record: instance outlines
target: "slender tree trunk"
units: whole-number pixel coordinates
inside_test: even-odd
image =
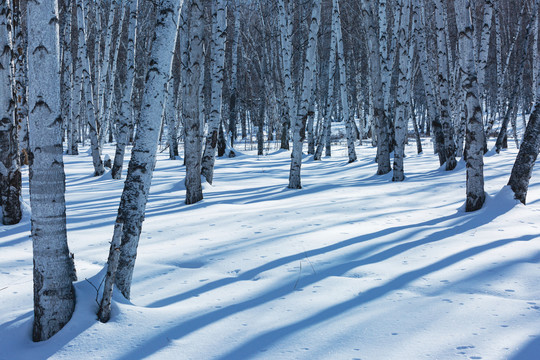
[[[58,40],[58,22],[50,20],[58,17],[58,1],[28,2],[29,55],[28,63],[30,119],[30,202],[32,209],[31,231],[33,243],[34,316],[33,331],[33,341],[40,341],[48,339],[60,330],[71,318],[75,305],[75,294],[72,282],[75,276],[73,261],[69,253],[66,234],[65,177],[62,156],[62,144]]]
[[[407,114],[408,114],[410,94],[408,90],[410,86],[410,73],[408,69],[413,65],[409,47],[410,37],[409,33],[410,21],[410,0],[401,0],[399,6],[401,10],[400,17],[396,16],[395,21],[399,21],[398,37],[399,43],[398,85],[396,101],[395,135],[396,145],[394,150],[393,181],[402,181],[405,179],[404,170],[405,144],[408,131],[408,121]]]
[[[179,5],[175,0],[160,0],[157,4],[157,16],[155,28],[155,35],[150,56],[150,65],[147,71],[142,107],[138,127],[118,212],[118,222],[124,223],[121,247],[121,254],[116,279],[117,286],[124,296],[129,299],[131,284],[137,251],[145,209],[156,159],[158,140],[161,127],[161,116],[165,98],[166,85],[170,74],[174,48],[176,42]],[[141,6],[152,6],[153,0],[141,0]]]
[[[294,123],[293,142],[293,151],[292,155],[288,187],[292,189],[301,189],[301,180],[300,176],[302,159],[302,151],[305,134],[307,118],[309,115],[309,104],[314,84],[316,65],[316,58],[315,54],[317,46],[317,39],[319,26],[321,5],[321,0],[314,0],[312,10],[310,28],[308,38],[308,44],[306,52],[306,59],[304,65],[301,99],[298,115]]]
[[[278,3],[280,35],[282,49],[281,53],[283,70],[284,91],[285,101],[287,112],[287,116],[283,117],[282,124],[281,145],[281,149],[289,150],[289,130],[292,126],[296,115],[296,109],[294,92],[292,82],[291,66],[292,56],[292,31],[291,6],[286,8],[283,0],[279,0]]]
[[[203,199],[201,179],[201,154],[202,150],[201,145],[202,133],[201,124],[199,116],[200,102],[201,100],[199,95],[201,78],[204,66],[204,16],[202,2],[199,0],[189,0],[189,45],[185,50],[188,54],[184,57],[189,60],[186,69],[186,75],[184,83],[184,136],[186,176],[185,180],[186,192],[186,204],[193,204]]]
[[[82,76],[86,107],[85,106],[88,128],[89,126],[89,134],[91,141],[91,147],[94,170],[94,176],[101,176],[105,171],[101,157],[101,150],[99,142],[97,124],[95,114],[93,88],[90,70],[90,62],[88,54],[85,24],[85,15],[84,0],[78,0],[77,5],[77,17],[79,29],[79,44],[78,57],[81,62]]]
[[[463,78],[462,87],[465,94],[465,102],[467,119],[466,142],[466,147],[465,151],[466,155],[467,168],[466,211],[469,212],[481,209],[485,200],[483,166],[484,168],[483,155],[484,133],[482,111],[480,101],[475,62],[473,38],[475,36],[473,26],[471,22],[471,4],[470,0],[455,0],[455,6],[457,27],[458,31],[460,63],[460,72]]]
[[[339,85],[344,118],[346,126],[346,130],[348,153],[348,162],[351,163],[357,160],[357,157],[355,149],[355,136],[353,126],[353,115],[350,110],[348,98],[347,79],[346,73],[341,25],[339,4],[339,0],[333,0],[333,13],[332,17],[333,21],[333,27],[335,27],[336,34],[337,56],[337,60],[339,71],[339,77],[340,81]]]
[[[135,35],[136,33],[138,9],[137,0],[129,0],[129,17],[126,62],[125,66],[127,70],[126,75],[126,79],[120,87],[120,98],[118,102],[118,119],[116,133],[116,149],[111,174],[113,179],[120,179],[122,171],[126,146],[129,141],[130,132],[133,125],[133,110],[132,99],[135,77],[135,58],[136,40]]]
[[[16,224],[22,219],[21,204],[21,179],[18,134],[13,105],[13,97],[10,72],[11,53],[10,48],[10,33],[9,35],[10,24],[7,18],[9,11],[7,0],[0,0],[0,48],[4,49],[0,56],[0,206],[2,210],[0,217],[4,225],[11,225]]]
[[[434,0],[435,4],[435,15],[438,56],[437,54],[438,64],[438,83],[440,107],[440,118],[444,139],[446,166],[447,171],[453,170],[457,164],[455,156],[455,146],[452,123],[450,115],[450,89],[449,78],[450,68],[448,58],[448,47],[446,39],[445,14],[442,0]]]
[[[201,167],[201,173],[206,179],[208,183],[212,184],[213,180],[214,169],[219,125],[221,121],[221,114],[224,74],[226,28],[227,24],[226,19],[226,0],[216,0],[212,2],[213,10],[212,36],[211,85],[211,108],[209,116],[208,129],[208,133],[206,139],[206,144],[203,155]]]

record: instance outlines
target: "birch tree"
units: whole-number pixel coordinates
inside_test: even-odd
[[[40,341],[48,339],[60,330],[71,318],[75,305],[75,294],[72,282],[75,276],[73,261],[69,253],[66,234],[65,183],[64,167],[62,157],[62,143],[58,39],[58,1],[35,2],[28,2],[28,47],[29,51],[28,66],[28,86],[30,111],[29,115],[30,135],[30,202],[32,210],[31,231],[33,246],[34,315],[33,330],[33,341]]]
[[[451,119],[450,98],[450,90],[449,77],[450,69],[448,57],[448,47],[446,35],[445,14],[442,0],[434,0],[435,6],[435,16],[437,47],[438,72],[437,76],[438,82],[440,118],[444,139],[444,145],[446,165],[445,167],[447,171],[453,170],[456,166],[457,162],[455,157],[456,147],[454,140],[452,123]]]
[[[89,134],[91,142],[91,148],[94,170],[94,176],[101,176],[105,171],[101,157],[101,150],[98,135],[98,130],[95,110],[94,105],[94,95],[90,61],[88,52],[87,41],[87,34],[85,20],[85,8],[84,0],[77,0],[77,16],[79,36],[78,41],[78,58],[82,81],[82,85],[84,93],[84,107],[89,129]]]
[[[184,58],[188,62],[185,66],[185,77],[183,93],[184,97],[183,113],[184,117],[184,147],[186,174],[185,180],[186,192],[186,204],[193,204],[203,199],[201,177],[202,130],[199,115],[201,102],[200,95],[200,86],[204,65],[204,14],[201,0],[189,0],[188,7],[189,15],[189,44],[186,48]]]
[[[475,62],[473,38],[475,36],[473,25],[471,22],[471,0],[456,0],[455,4],[456,18],[458,33],[460,65],[460,71],[462,78],[462,88],[465,93],[466,133],[466,143],[465,147],[467,167],[466,211],[469,212],[477,210],[481,208],[485,200],[483,166],[483,157],[484,133],[482,111],[480,101]]]
[[[408,70],[412,65],[412,61],[409,30],[410,26],[410,0],[401,0],[397,11],[401,10],[395,21],[399,21],[398,39],[399,43],[398,85],[396,103],[395,134],[396,145],[394,150],[393,181],[403,181],[405,177],[404,174],[404,168],[405,142],[408,131],[408,119],[410,92],[409,94],[410,80],[410,74]]]
[[[350,163],[356,161],[357,159],[354,142],[355,138],[353,131],[353,117],[350,111],[348,98],[347,81],[344,56],[343,42],[339,6],[339,0],[333,0],[333,4],[332,27],[335,28],[336,39],[337,53],[337,60],[339,71],[339,80],[340,96],[346,128],[347,143],[348,151],[348,162]]]
[[[22,216],[20,200],[21,192],[21,176],[19,158],[19,146],[17,128],[14,113],[10,71],[11,53],[9,33],[10,25],[8,21],[9,8],[6,0],[0,0],[0,49],[2,49],[0,56],[0,206],[2,210],[1,218],[4,225],[12,225],[18,223]]]
[[[212,22],[212,38],[211,45],[212,49],[211,68],[211,106],[208,124],[208,133],[206,139],[206,144],[203,155],[201,166],[201,173],[206,179],[208,183],[212,184],[218,136],[218,131],[221,120],[221,114],[224,73],[226,29],[227,24],[226,19],[226,0],[217,0],[212,2],[213,9]]]
[[[120,179],[122,171],[126,146],[129,140],[130,131],[133,120],[133,108],[131,100],[133,93],[133,87],[135,71],[135,49],[136,37],[135,39],[137,20],[137,0],[128,0],[129,12],[129,16],[127,40],[126,63],[125,62],[126,75],[125,79],[120,85],[119,99],[117,103],[118,109],[118,119],[116,129],[116,149],[111,174],[113,179]]]
[[[134,144],[118,212],[117,221],[124,224],[121,245],[121,251],[116,278],[116,285],[125,297],[129,300],[132,277],[146,204],[156,160],[157,147],[161,126],[162,109],[166,98],[166,85],[170,74],[174,48],[176,42],[179,6],[178,2],[171,0],[160,0],[157,4],[157,15],[153,43],[149,61],[150,65],[146,74],[146,82],[143,97],[143,103]],[[141,6],[151,7],[153,0],[141,0]]]
[[[291,128],[296,114],[295,98],[292,80],[291,66],[292,58],[292,23],[290,5],[286,8],[285,5],[284,0],[278,0],[279,21],[281,45],[282,49],[281,51],[282,69],[284,85],[284,102],[286,105],[287,116],[283,118],[282,122],[281,145],[281,149],[289,150],[289,128]]]
[[[294,123],[293,140],[293,148],[288,187],[292,189],[301,189],[301,180],[300,176],[301,168],[303,143],[305,138],[305,134],[307,118],[310,114],[308,113],[314,82],[316,66],[316,58],[315,53],[317,45],[317,39],[319,26],[321,5],[321,0],[314,0],[310,20],[310,25],[304,66],[303,71],[303,78],[301,94],[301,99],[298,114]]]

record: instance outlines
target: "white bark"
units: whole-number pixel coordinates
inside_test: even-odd
[[[337,61],[339,69],[339,77],[340,81],[339,85],[340,89],[340,95],[343,112],[343,116],[345,121],[348,151],[348,162],[350,163],[357,160],[354,141],[355,139],[353,119],[349,105],[348,96],[347,82],[346,69],[344,55],[343,42],[341,25],[339,4],[339,0],[333,0],[332,27],[335,28],[336,35],[337,55]]]
[[[486,72],[488,65],[489,44],[490,40],[492,24],[494,4],[494,0],[484,0],[484,9],[482,29],[480,44],[478,63],[478,86],[480,99],[482,104],[484,95]]]
[[[444,8],[442,0],[434,0],[435,4],[435,17],[437,41],[438,77],[440,120],[444,137],[444,141],[446,164],[446,171],[453,170],[457,164],[455,156],[455,146],[452,123],[450,115],[450,92],[449,73],[450,69],[448,59],[448,48],[446,38],[446,27]]]
[[[120,98],[117,104],[118,108],[118,119],[116,131],[116,149],[111,172],[113,179],[120,179],[124,160],[125,148],[128,142],[132,124],[133,106],[131,101],[133,93],[133,86],[135,75],[135,63],[136,35],[138,0],[128,0],[129,10],[129,17],[126,62],[125,66],[127,69],[125,82],[120,87]]]
[[[166,94],[166,86],[171,70],[172,59],[176,42],[179,6],[175,0],[160,0],[158,4],[155,32],[146,79],[140,118],[130,162],[118,213],[118,217],[124,224],[119,265],[116,277],[116,284],[124,296],[129,299],[131,284],[139,239],[154,168],[161,125],[161,116]],[[141,0],[141,6],[150,6],[149,2],[154,0]]]
[[[465,102],[467,121],[466,138],[467,186],[466,192],[467,196],[466,203],[466,212],[474,211],[481,208],[485,200],[483,168],[484,164],[483,159],[484,135],[482,112],[479,95],[479,91],[478,87],[473,43],[474,31],[470,16],[471,6],[470,0],[455,0],[456,19],[458,32],[460,64],[460,72],[462,76],[462,87],[465,94]]]
[[[317,39],[319,27],[321,4],[322,0],[314,0],[310,21],[310,26],[308,38],[308,44],[306,52],[306,57],[303,70],[303,79],[300,104],[297,117],[294,123],[293,140],[293,148],[288,187],[292,189],[301,189],[301,178],[300,178],[302,158],[302,151],[305,134],[307,118],[309,115],[309,105],[315,80],[316,64],[316,58],[315,54],[317,46]]]
[[[200,101],[200,83],[204,66],[204,15],[201,0],[190,0],[188,7],[189,15],[189,46],[185,49],[186,53],[184,57],[188,62],[185,68],[184,95],[184,109],[185,155],[186,176],[185,180],[186,192],[186,204],[193,204],[203,199],[201,179],[201,155],[202,149],[201,145],[202,133],[202,129],[199,114],[201,106]]]
[[[10,225],[18,223],[22,216],[20,203],[21,189],[21,177],[19,159],[19,146],[13,105],[13,95],[11,83],[10,68],[11,57],[9,31],[10,25],[8,21],[8,7],[7,0],[0,0],[0,49],[4,49],[0,55],[0,207],[2,210],[0,217],[4,225]]]
[[[410,93],[409,94],[410,82],[410,74],[409,70],[412,66],[412,57],[410,51],[410,34],[409,30],[410,24],[410,0],[400,0],[399,8],[401,9],[400,17],[396,17],[395,21],[399,21],[398,36],[399,59],[398,72],[398,85],[396,101],[395,136],[396,145],[394,150],[393,181],[401,181],[405,180],[404,169],[405,143],[408,131],[408,117]]]
[[[70,320],[75,304],[75,295],[72,283],[74,279],[74,269],[67,245],[65,207],[65,178],[62,154],[59,63],[58,44],[58,14],[57,1],[35,2],[28,2],[28,27],[29,31],[28,44],[29,53],[28,64],[29,87],[28,87],[30,111],[29,117],[30,131],[30,200],[32,211],[32,230],[34,269],[34,312],[33,341],[40,341],[48,339],[62,328]]]
[[[283,70],[284,93],[287,115],[282,121],[282,131],[281,148],[289,150],[289,128],[293,128],[296,114],[295,97],[292,82],[291,66],[292,58],[292,22],[290,10],[291,6],[286,8],[283,0],[279,0],[278,3],[280,35],[282,51],[280,51]]]
[[[231,52],[231,68],[230,81],[229,118],[228,136],[230,137],[230,147],[233,148],[237,133],[236,127],[237,121],[237,87],[238,51],[240,35],[240,18],[239,7],[236,2],[236,0],[233,0],[234,14],[234,26],[232,29],[234,33]]]
[[[216,0],[212,2],[213,9],[212,22],[212,38],[211,45],[212,49],[211,66],[211,97],[210,102],[211,106],[208,123],[208,133],[206,139],[206,144],[203,155],[201,167],[201,173],[206,179],[208,183],[212,184],[218,136],[218,131],[221,118],[222,99],[224,75],[225,47],[227,21],[226,20],[226,0]]]
[[[94,176],[101,176],[105,171],[101,157],[101,150],[98,137],[97,124],[95,115],[94,102],[93,87],[90,70],[90,61],[88,55],[85,22],[85,15],[84,0],[78,0],[77,5],[77,16],[79,31],[78,58],[80,62],[79,66],[81,67],[82,73],[82,85],[85,96],[85,109],[91,143],[91,147],[94,170]]]

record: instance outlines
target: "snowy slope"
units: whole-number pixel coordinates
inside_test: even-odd
[[[306,156],[302,170],[303,190],[286,189],[291,153],[270,150],[269,156],[257,157],[251,150],[234,159],[217,159],[213,186],[206,185],[202,203],[184,206],[183,162],[167,160],[162,152],[156,167],[135,270],[131,302],[115,297],[112,320],[105,325],[96,321],[96,289],[101,280],[123,182],[112,180],[109,174],[93,179],[90,155],[66,156],[69,249],[74,253],[78,274],[76,311],[70,323],[52,339],[38,344],[30,342],[32,315],[32,253],[28,207],[21,224],[0,229],[0,359],[272,359],[536,359],[540,357],[540,172],[537,165],[526,206],[516,203],[505,186],[517,151],[513,148],[485,159],[487,202],[483,210],[470,214],[462,212],[465,195],[465,165],[461,162],[451,174],[441,170],[429,144],[422,155],[415,155],[415,144],[410,143],[405,161],[406,182],[392,184],[390,175],[376,177],[375,149],[367,146],[357,147],[359,162],[347,164],[346,149],[341,148],[319,163]],[[27,172],[25,168],[25,200],[27,195]],[[114,148],[105,149],[112,156]]]

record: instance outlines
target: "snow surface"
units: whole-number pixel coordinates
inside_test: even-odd
[[[182,160],[166,160],[167,151],[159,154],[138,253],[130,302],[115,294],[111,321],[105,325],[96,320],[96,289],[102,279],[123,182],[112,180],[109,173],[95,179],[89,152],[81,151],[81,156],[65,156],[67,189],[68,236],[78,272],[76,311],[67,326],[47,342],[32,343],[32,251],[28,204],[21,224],[0,228],[0,359],[380,359],[539,359],[540,353],[540,170],[536,166],[526,206],[516,203],[506,185],[517,150],[513,148],[485,158],[487,204],[475,214],[462,211],[465,198],[465,166],[462,161],[453,173],[442,170],[427,140],[424,154],[416,156],[414,141],[408,147],[405,161],[406,181],[392,184],[390,175],[376,176],[375,149],[369,146],[358,146],[359,161],[348,165],[344,146],[333,150],[333,157],[316,162],[306,155],[302,170],[303,190],[286,189],[291,153],[271,150],[268,156],[258,157],[250,149],[233,159],[217,159],[213,186],[205,185],[203,202],[186,207]],[[24,200],[28,201],[28,170],[24,169]],[[114,148],[108,147],[104,151],[112,156]]]

